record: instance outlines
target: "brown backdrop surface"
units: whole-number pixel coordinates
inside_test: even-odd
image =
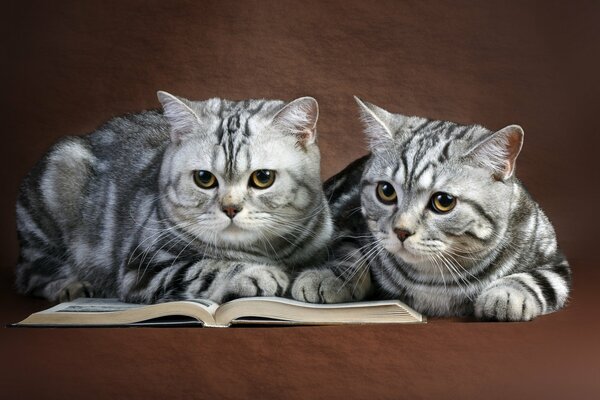
[[[63,135],[87,133],[112,116],[158,106],[154,93],[160,88],[195,100],[216,96],[236,99],[258,97],[290,99],[307,94],[318,98],[321,108],[319,130],[325,179],[365,151],[352,94],[396,112],[484,125],[494,129],[516,122],[526,130],[525,148],[518,162],[518,174],[553,220],[561,244],[573,264],[575,284],[568,309],[526,324],[493,324],[438,320],[423,326],[379,326],[229,329],[0,329],[1,352],[0,396],[30,398],[41,394],[49,398],[81,397],[316,398],[503,398],[507,397],[588,398],[600,393],[598,326],[597,212],[600,202],[598,171],[600,84],[600,2],[382,2],[348,1],[322,2],[69,1],[63,2],[13,1],[0,14],[2,86],[2,176],[1,217],[0,322],[6,325],[48,305],[43,301],[15,295],[12,271],[17,255],[13,205],[19,181],[50,144]]]

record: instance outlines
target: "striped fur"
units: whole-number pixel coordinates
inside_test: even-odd
[[[479,125],[466,126],[448,122],[392,114],[376,106],[359,101],[367,128],[372,154],[357,160],[324,184],[338,231],[334,247],[335,259],[328,262],[324,268],[306,271],[295,281],[292,290],[293,297],[313,302],[327,302],[357,300],[370,296],[399,299],[429,316],[459,316],[474,315],[480,319],[522,321],[560,309],[567,302],[571,280],[571,272],[567,261],[558,248],[554,230],[546,215],[514,176],[514,165],[522,143],[522,129],[515,125],[493,133]],[[456,208],[445,214],[435,212],[430,205],[431,196],[437,192],[447,192],[457,198]],[[385,204],[376,197],[377,183],[384,181],[393,185],[398,199],[392,204]],[[393,229],[401,229],[411,234],[402,242]]]
[[[322,192],[316,136],[317,102],[311,98],[301,98],[287,104],[276,100],[248,100],[239,102],[217,99],[195,102],[158,92],[164,111],[151,111],[115,118],[88,136],[65,138],[58,142],[34,168],[23,182],[17,204],[17,221],[21,250],[16,272],[18,291],[55,300],[83,294],[98,296],[117,296],[125,301],[146,303],[202,297],[220,302],[240,296],[283,295],[287,289],[290,276],[298,267],[320,262],[326,255],[332,227],[328,206]],[[260,169],[275,170],[275,182],[265,190],[249,186],[250,173]],[[218,187],[202,190],[193,180],[194,170],[208,170],[217,177]],[[224,206],[235,205],[240,211],[233,217],[227,216]]]

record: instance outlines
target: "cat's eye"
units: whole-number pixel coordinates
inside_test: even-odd
[[[273,185],[275,178],[276,174],[274,170],[263,169],[257,170],[252,173],[249,181],[249,185],[255,188],[261,189],[265,189]]]
[[[197,170],[193,172],[193,178],[196,185],[201,188],[206,189],[210,189],[218,186],[218,182],[215,176],[211,172],[204,170]]]
[[[393,186],[389,183],[384,181],[380,181],[377,185],[376,193],[378,198],[382,203],[387,204],[391,204],[395,203],[397,199],[397,195],[395,190]]]
[[[446,213],[452,210],[456,206],[457,202],[457,198],[450,194],[443,192],[437,192],[432,196],[430,201],[430,205],[433,211],[440,213]]]

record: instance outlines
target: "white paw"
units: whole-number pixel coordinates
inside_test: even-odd
[[[300,274],[293,284],[291,294],[294,299],[311,303],[337,303],[353,301],[350,284],[337,277],[331,270],[323,269],[321,270],[309,270]]]
[[[60,302],[72,301],[78,298],[83,297],[88,298],[93,297],[93,289],[90,283],[86,281],[74,281],[65,286],[59,293],[58,298]]]
[[[504,285],[500,285],[485,290],[480,294],[475,303],[475,315],[478,319],[502,321],[528,321],[540,315],[541,311],[534,297],[527,291],[510,286]]]
[[[265,296],[283,296],[289,285],[289,277],[281,268],[265,265],[254,265],[245,267],[243,271],[230,278],[227,284],[227,288],[222,301],[227,301],[236,298],[242,297]]]

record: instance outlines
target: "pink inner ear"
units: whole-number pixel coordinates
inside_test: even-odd
[[[277,125],[284,130],[296,136],[297,140],[297,145],[305,151],[308,144],[315,140],[316,130],[316,121],[318,117],[318,105],[314,99],[310,98],[301,98],[295,100],[288,104],[275,115],[274,120]]]
[[[514,167],[514,161],[506,160],[505,162],[505,166],[501,174],[497,173],[493,176],[497,181],[503,180],[509,175]]]
[[[522,135],[520,131],[516,130],[512,130],[506,137],[506,143],[507,159],[505,162],[505,167],[503,172],[502,177],[495,177],[498,179],[504,179],[511,175],[515,167],[516,159],[521,149],[522,139]]]
[[[312,132],[308,130],[306,130],[298,134],[298,138],[300,142],[305,143],[311,138],[312,134]]]
[[[306,152],[307,150],[307,144],[313,134],[312,131],[308,130],[303,130],[305,131],[299,132],[296,135],[297,139],[296,146]]]
[[[513,131],[508,137],[508,144],[507,149],[510,156],[511,162],[511,164],[514,164],[516,158],[520,150],[521,146],[521,134],[517,131]]]

